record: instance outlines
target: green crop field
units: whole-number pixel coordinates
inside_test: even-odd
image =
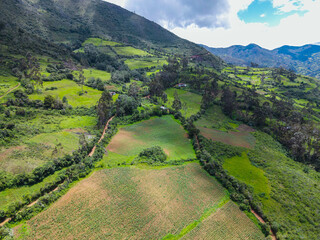
[[[183,229],[186,235],[192,228],[184,229],[190,224],[203,218],[205,212],[207,218],[214,212],[207,211],[215,206],[222,206],[229,201],[226,193],[217,181],[211,177],[196,163],[192,163],[183,166],[151,170],[130,167],[109,169],[96,172],[88,178],[80,182],[65,195],[48,209],[33,218],[25,224],[19,226],[15,229],[16,239],[66,239],[70,238],[77,239],[147,239],[160,239],[166,236],[179,234]],[[253,223],[248,223],[245,229],[235,228],[234,236],[240,236],[245,230],[256,232]],[[236,210],[225,213],[239,219],[242,214]],[[231,222],[226,217],[224,225]],[[222,207],[220,211],[225,211]]]
[[[150,55],[150,54],[142,50],[131,47],[116,47],[114,48],[118,55],[129,56],[145,56]]]
[[[171,106],[174,99],[174,93],[176,90],[181,101],[184,106],[182,106],[181,112],[185,117],[189,117],[199,112],[200,111],[201,101],[202,97],[200,95],[183,90],[179,89],[172,88],[165,91],[166,95],[167,93],[168,99],[167,106]]]
[[[107,150],[111,152],[127,156],[137,156],[143,149],[155,146],[159,146],[165,150],[169,160],[191,159],[195,158],[195,153],[186,132],[180,124],[171,116],[166,116],[159,118],[154,118],[121,128],[119,131],[109,144]]]
[[[82,96],[78,96],[81,91],[81,86],[77,85],[78,84],[74,82],[69,80],[61,80],[63,81],[49,82],[44,82],[43,87],[43,93],[41,94],[33,94],[28,97],[33,100],[34,100],[38,99],[43,100],[46,95],[51,95],[55,97],[57,97],[61,99],[65,96],[67,97],[68,101],[69,104],[74,107],[81,106],[87,106],[87,107],[96,105],[96,104],[99,99],[101,95],[101,91],[84,86],[83,90],[88,93],[84,93]],[[52,87],[56,87],[59,89],[55,90],[45,90],[46,88],[50,88]]]
[[[165,59],[161,58],[141,58],[137,59],[129,59],[125,61],[125,65],[126,63],[130,69],[148,68],[153,67],[162,66],[165,64],[167,64],[167,62]]]

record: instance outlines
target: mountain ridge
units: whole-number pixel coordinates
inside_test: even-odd
[[[301,46],[293,46],[285,45],[281,47],[271,50],[266,49],[256,44],[252,43],[246,46],[239,45],[235,45],[225,48],[213,48],[203,45],[199,45],[205,48],[212,53],[220,57],[227,62],[235,65],[250,66],[254,63],[262,67],[279,67],[281,66],[285,68],[295,70],[298,74],[308,75],[312,77],[320,78],[320,46],[313,44],[308,44]]]

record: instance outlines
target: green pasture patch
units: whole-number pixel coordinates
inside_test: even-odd
[[[110,80],[111,78],[111,74],[105,71],[103,71],[95,69],[89,68],[91,69],[86,69],[82,70],[84,71],[84,76],[85,76],[88,81],[91,77],[95,78],[99,78],[103,81],[105,81],[105,82]]]
[[[248,185],[253,187],[255,193],[259,195],[264,196],[264,198],[269,199],[270,197],[271,188],[268,181],[267,177],[265,175],[264,171],[252,165],[246,153],[242,153],[242,156],[238,156],[230,158],[225,160],[223,167],[233,176]]]
[[[71,153],[79,147],[79,135],[80,135],[82,131],[76,133],[69,131],[65,130],[65,131],[56,132],[52,133],[43,133],[30,138],[29,142],[32,143],[43,144],[54,149],[57,145],[57,149],[58,147],[60,153],[58,155],[62,156],[68,153]],[[55,157],[57,156],[52,156]]]
[[[93,44],[95,46],[114,46],[121,45],[121,44],[116,42],[104,40],[99,38],[88,38],[82,45],[84,46],[89,44]]]
[[[136,156],[144,149],[156,146],[160,146],[168,156],[168,160],[193,159],[195,158],[195,153],[186,132],[180,124],[171,116],[164,116],[160,118],[154,118],[127,126],[122,127],[107,147],[108,152],[111,152],[127,156]]]
[[[43,101],[46,95],[51,95],[55,97],[57,97],[61,99],[65,96],[67,97],[68,101],[69,104],[74,107],[81,106],[86,106],[88,107],[96,105],[96,104],[101,96],[101,91],[84,86],[83,90],[88,93],[84,93],[82,96],[78,96],[81,91],[81,86],[80,86],[76,83],[70,80],[61,80],[63,81],[49,82],[44,82],[43,87],[43,93],[41,94],[33,94],[28,97],[32,100],[34,100],[38,99]],[[58,89],[56,90],[52,90],[48,91],[44,90],[47,88],[51,88],[52,87],[57,87]]]
[[[129,46],[125,47],[116,47],[114,48],[118,55],[129,56],[146,56],[150,55],[150,54],[142,50],[131,47],[127,47]]]
[[[187,118],[199,112],[200,111],[202,96],[201,96],[197,94],[193,93],[180,89],[170,88],[172,89],[168,89],[164,92],[166,93],[168,98],[168,103],[167,101],[166,105],[171,107],[174,99],[174,94],[176,90],[178,94],[178,95],[183,106],[182,105],[181,113]]]
[[[0,97],[4,95],[9,91],[14,88],[14,87],[18,85],[18,82],[16,77],[10,76],[1,76],[0,74]]]
[[[137,59],[128,59],[125,61],[125,65],[126,63],[130,69],[148,68],[153,67],[162,66],[165,64],[167,64],[167,62],[165,59],[159,58],[141,58]]]
[[[44,187],[47,183],[53,182],[59,174],[61,172],[59,171],[48,177],[41,182],[30,186],[26,186],[15,188],[7,189],[3,191],[0,192],[0,210],[6,211],[9,206],[13,203],[19,201],[23,201],[23,196],[26,195],[31,195],[36,192],[40,191],[40,189]]]

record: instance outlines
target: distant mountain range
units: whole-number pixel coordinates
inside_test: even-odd
[[[308,75],[320,79],[320,45],[305,45],[300,47],[290,46],[283,46],[279,48],[272,50],[265,49],[255,44],[249,44],[248,46],[244,46],[236,45],[226,48],[211,48],[205,45],[201,45],[212,53],[220,57],[227,62],[235,65],[250,66],[253,64],[251,63],[257,64],[261,67],[282,67],[295,70],[298,74]]]

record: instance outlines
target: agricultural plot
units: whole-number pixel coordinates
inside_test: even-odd
[[[29,121],[15,122],[17,128],[25,131],[18,141],[15,146],[4,147],[0,149],[0,169],[8,173],[17,174],[29,172],[46,162],[70,153],[79,147],[79,136],[84,133],[88,141],[93,137],[87,133],[96,125],[96,118],[87,116],[73,116],[51,115],[49,116],[40,114],[35,118]]]
[[[82,45],[84,46],[89,44],[93,44],[95,46],[114,46],[121,45],[121,44],[116,42],[104,40],[99,38],[88,38]]]
[[[228,239],[237,240],[264,240],[265,238],[260,229],[241,211],[239,209],[233,202],[230,201],[223,206],[205,220],[181,239],[187,240],[200,239],[207,239],[224,240]]]
[[[83,106],[89,107],[95,105],[99,99],[101,95],[101,91],[84,86],[83,89],[85,93],[82,95],[78,95],[82,92],[81,86],[74,82],[70,80],[61,80],[63,81],[49,82],[44,82],[43,87],[43,94],[33,94],[28,97],[33,100],[39,99],[43,101],[46,95],[51,95],[57,97],[61,99],[65,96],[68,100],[69,104],[74,107]],[[56,90],[44,90],[52,88],[52,87],[56,87]]]
[[[246,153],[242,153],[242,155],[227,159],[224,161],[223,166],[231,175],[250,186],[254,189],[255,193],[266,198],[266,199],[270,198],[271,187],[267,178],[264,174],[264,171],[252,165]]]
[[[45,178],[42,182],[35,184],[31,186],[26,186],[15,188],[7,189],[3,191],[0,192],[0,210],[5,211],[6,211],[11,204],[15,202],[21,201],[22,203],[24,196],[35,194],[34,193],[39,191],[41,188],[45,187],[46,184],[51,182],[54,181],[57,176],[58,176],[60,172],[57,172],[52,175]]]
[[[144,149],[155,146],[159,146],[164,149],[165,152],[168,156],[168,160],[193,159],[195,158],[195,153],[186,132],[180,124],[171,116],[166,116],[159,118],[154,118],[121,128],[114,138],[112,140],[106,149],[110,152],[126,156],[136,156]]]
[[[119,46],[121,47],[114,47],[114,49],[117,53],[118,55],[127,56],[146,56],[150,55],[149,53],[142,50],[127,46],[128,47],[123,47]]]
[[[103,170],[96,172],[88,178],[80,182],[47,210],[36,216],[25,224],[15,229],[16,239],[135,239],[161,239],[169,234],[176,235],[191,223],[201,218],[204,212],[226,197],[226,193],[219,183],[207,174],[197,163],[182,166],[157,170],[148,170],[131,167]]]
[[[209,109],[195,124],[198,129],[199,129],[201,134],[205,137],[214,141],[218,141],[226,144],[235,146],[249,148],[253,148],[255,143],[255,139],[251,134],[254,130],[248,126],[232,120],[228,117],[223,114],[221,108],[215,105]]]
[[[161,58],[150,58],[150,57],[148,58],[130,59],[126,60],[125,63],[131,70],[133,69],[146,68],[155,67],[160,66],[160,67],[167,63],[167,61],[165,59]]]
[[[180,110],[183,115],[188,118],[189,117],[199,112],[200,110],[202,97],[200,95],[183,90],[179,89],[172,88],[165,91],[165,94],[166,92],[168,99],[168,103],[167,101],[166,105],[171,107],[174,99],[174,94],[176,90],[182,104],[182,109]]]
[[[18,85],[18,82],[16,78],[12,76],[0,76],[0,99],[3,96],[9,91]]]
[[[88,81],[91,78],[99,78],[103,81],[106,82],[110,80],[111,78],[111,74],[105,71],[103,71],[95,69],[84,69],[83,72],[84,70],[84,75]]]

